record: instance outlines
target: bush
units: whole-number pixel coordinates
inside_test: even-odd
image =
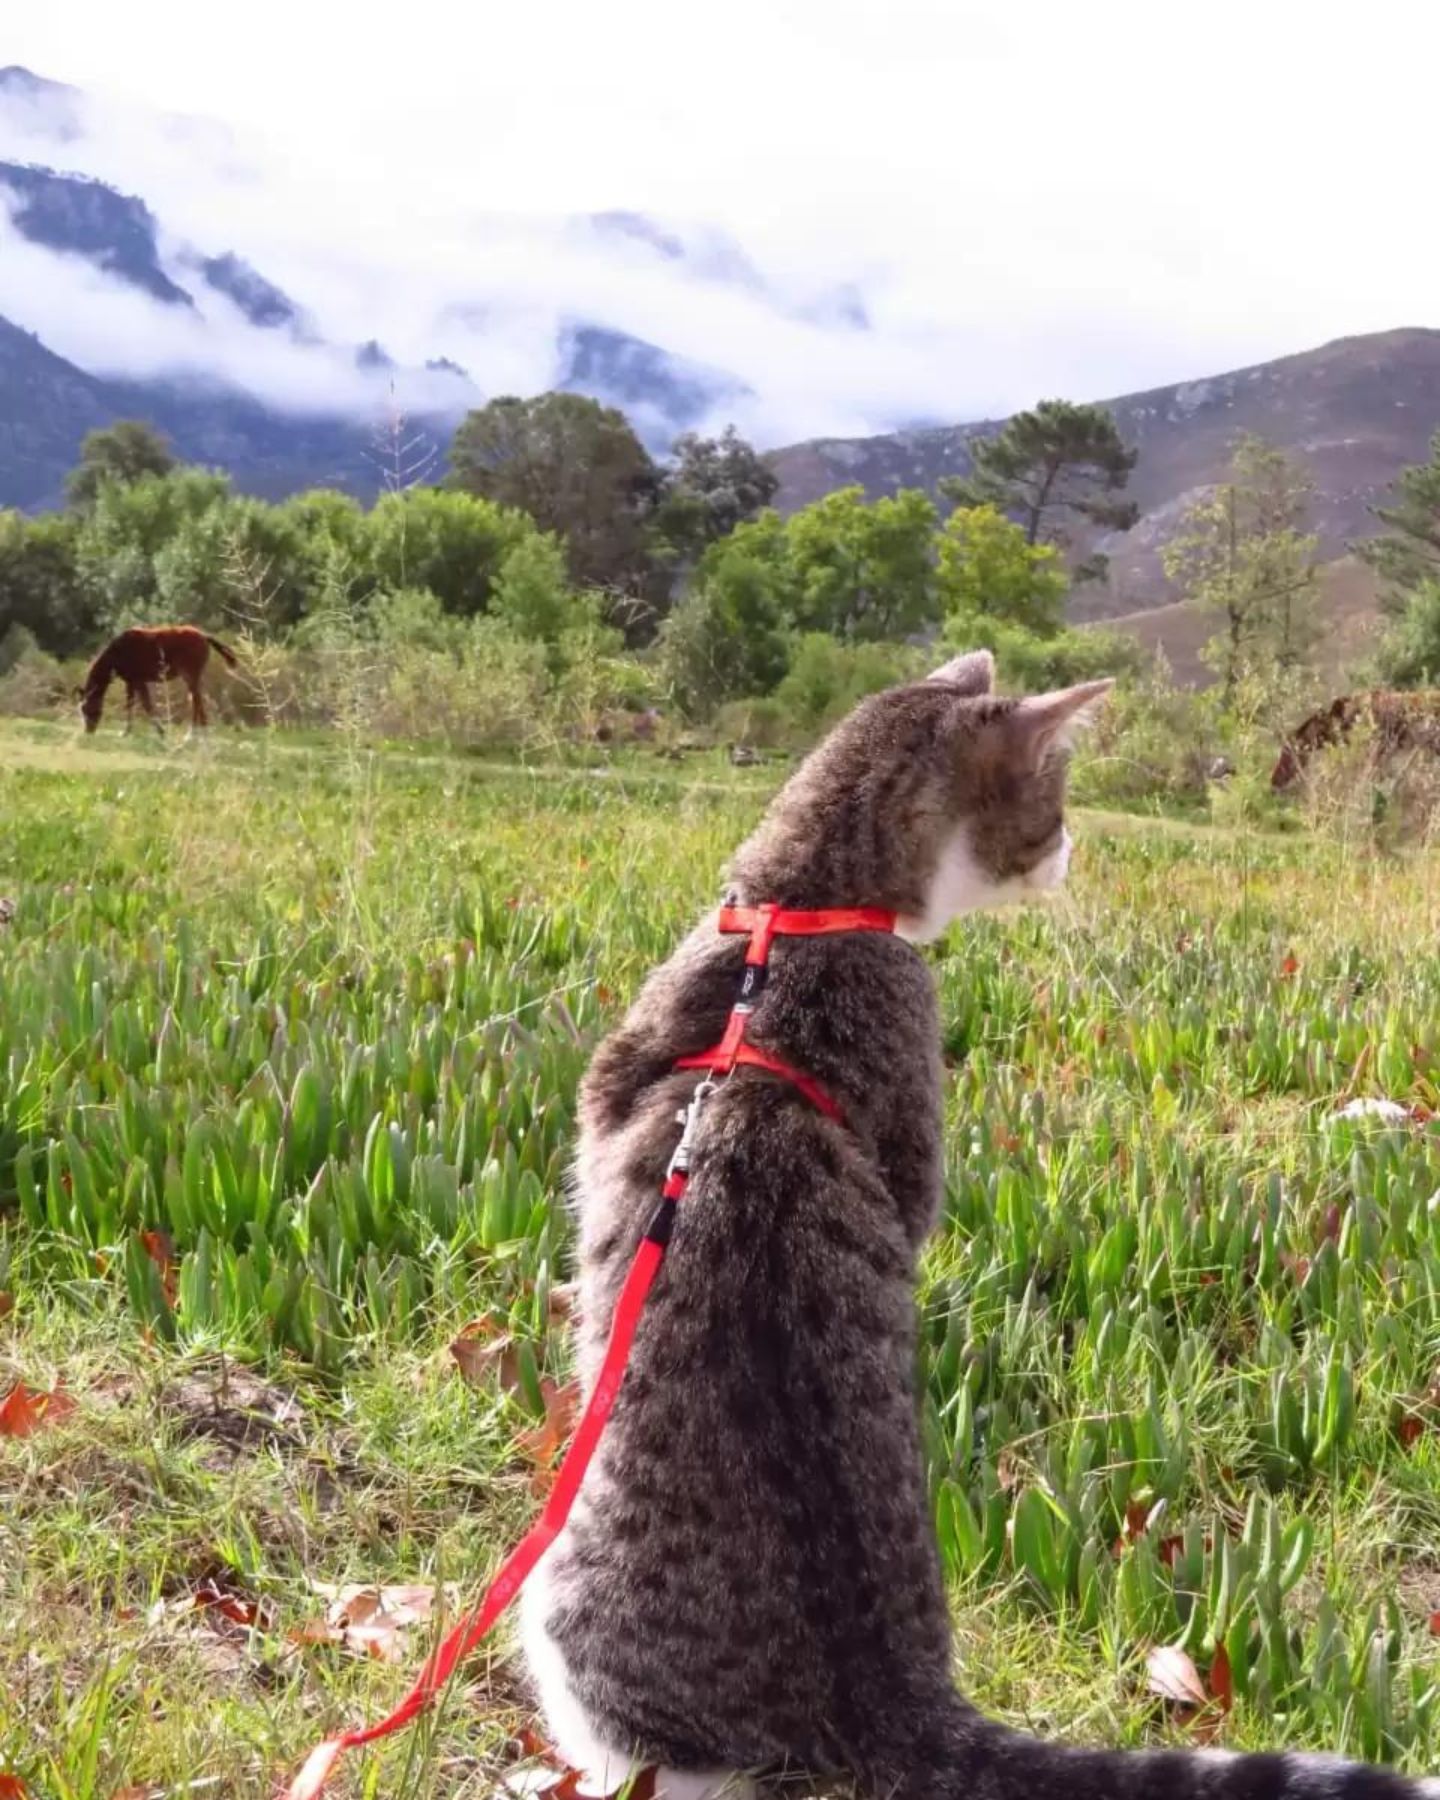
[[[30,633],[22,627],[11,627],[0,642],[0,715],[33,716],[48,714],[66,702],[74,683],[62,664],[39,649]]]
[[[910,646],[883,642],[842,643],[825,633],[807,633],[794,644],[789,670],[775,691],[775,701],[801,737],[814,738],[866,696],[890,686],[924,676],[935,663],[934,656]]]

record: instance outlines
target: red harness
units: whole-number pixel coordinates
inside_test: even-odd
[[[682,1115],[683,1129],[667,1171],[658,1206],[646,1228],[615,1307],[610,1335],[596,1382],[540,1517],[507,1557],[476,1608],[454,1628],[429,1656],[409,1694],[387,1718],[370,1727],[346,1731],[317,1745],[285,1792],[285,1800],[314,1800],[343,1751],[375,1741],[403,1728],[431,1704],[458,1667],[514,1600],[532,1570],[563,1529],[617,1397],[646,1298],[664,1257],[678,1204],[688,1184],[691,1156],[702,1107],[717,1086],[739,1066],[759,1067],[790,1082],[824,1115],[843,1124],[841,1107],[815,1079],[745,1042],[745,1033],[766,982],[771,946],[775,937],[894,931],[897,915],[879,908],[789,910],[767,903],[752,908],[724,907],[719,913],[719,931],[750,936],[740,986],[721,1039],[712,1049],[677,1060],[676,1068],[708,1070]]]

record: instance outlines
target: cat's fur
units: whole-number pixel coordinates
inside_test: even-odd
[[[845,1125],[829,1121],[784,1080],[742,1067],[709,1102],[668,1256],[647,1304],[619,1400],[571,1521],[524,1595],[525,1648],[554,1743],[570,1763],[616,1780],[632,1762],[661,1765],[660,1791],[671,1800],[726,1793],[737,1771],[854,1776],[864,1796],[1180,1800],[1204,1794],[1244,1800],[1385,1800],[1416,1790],[1390,1773],[1315,1758],[1089,1751],[1042,1743],[987,1722],[953,1688],[947,1606],[924,1485],[916,1410],[914,1281],[917,1257],[941,1204],[941,1071],[936,1001],[928,966],[900,935],[778,939],[749,1039],[820,1080],[844,1107]],[[862,704],[801,767],[732,864],[732,898],[802,907],[869,905],[895,909],[908,937],[931,937],[956,911],[1061,880],[1069,850],[1062,822],[1065,735],[1108,683],[1023,703],[991,695],[992,663],[983,652]],[[619,1287],[652,1211],[695,1079],[672,1064],[718,1041],[735,991],[745,940],[718,935],[712,914],[647,981],[624,1024],[600,1047],[584,1084],[576,1192],[580,1232],[582,1381],[593,1381]]]

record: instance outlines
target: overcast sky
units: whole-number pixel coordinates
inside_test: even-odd
[[[1049,393],[1093,398],[1236,367],[1352,332],[1440,323],[1440,237],[1428,223],[1440,9],[1415,0],[1343,8],[1293,0],[1090,0],[870,0],[632,0],[380,5],[258,0],[220,14],[191,0],[68,0],[66,6],[6,8],[0,57],[107,97],[83,143],[53,157],[141,192],[170,230],[213,250],[235,248],[312,309],[328,334],[381,337],[398,356],[459,355],[489,389],[540,381],[556,309],[596,318],[740,374],[758,393],[742,422],[768,442],[919,417],[958,419],[1002,413]],[[764,291],[644,257],[603,258],[560,228],[569,216],[616,207],[731,234],[764,276]],[[13,238],[0,240],[0,313],[42,294],[67,354],[160,355],[145,315],[103,331],[71,291],[20,265]],[[181,141],[143,123],[151,113],[196,114],[229,128]],[[826,298],[848,282],[862,291],[872,330],[837,325]]]

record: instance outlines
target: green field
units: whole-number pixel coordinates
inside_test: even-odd
[[[469,1597],[532,1510],[540,1380],[567,1374],[566,1330],[550,1291],[569,1271],[561,1188],[584,1061],[644,974],[715,892],[726,854],[757,816],[777,771],[733,771],[719,759],[531,769],[223,734],[185,747],[0,725],[0,1010],[0,1389],[62,1395],[22,1439],[0,1435],[0,1764],[36,1794],[103,1800],[122,1791],[262,1796],[323,1731],[387,1711],[417,1668],[433,1625],[413,1623],[379,1646],[314,1642],[326,1583],[455,1583]],[[1380,860],[1356,845],[1081,812],[1071,889],[1049,908],[963,923],[934,951],[951,1076],[947,1215],[922,1280],[927,1441],[964,1686],[986,1708],[1033,1729],[1101,1741],[1308,1745],[1440,1767],[1440,1187],[1440,856]],[[428,1730],[341,1771],[337,1794],[488,1795],[525,1712],[504,1636]],[[1146,1648],[1179,1644],[1219,1698],[1192,1717],[1146,1689]],[[464,1324],[494,1313],[513,1344],[467,1381],[448,1348]],[[1351,1099],[1384,1096],[1410,1109],[1397,1123],[1332,1118]]]

